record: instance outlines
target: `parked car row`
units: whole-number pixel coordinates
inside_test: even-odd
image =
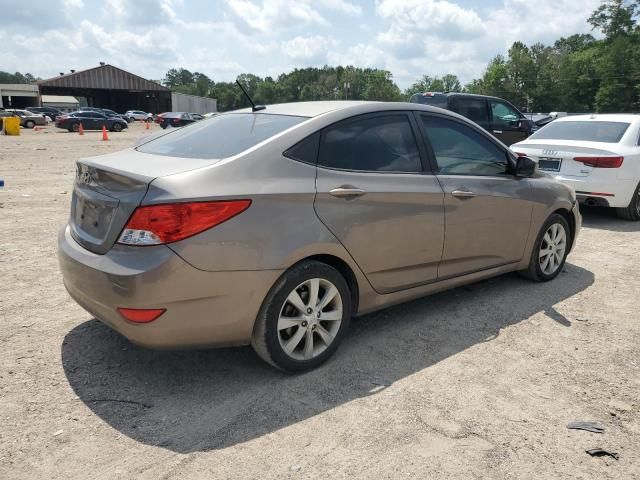
[[[72,132],[78,132],[81,124],[84,130],[101,130],[103,126],[114,132],[118,132],[128,128],[128,122],[120,117],[114,116],[108,116],[101,112],[92,110],[93,111],[78,111],[69,113],[58,117],[55,122],[55,127],[66,129]]]

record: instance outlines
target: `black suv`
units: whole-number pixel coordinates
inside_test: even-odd
[[[427,92],[415,94],[410,98],[410,102],[428,105],[443,108],[457,113],[468,118],[484,128],[505,144],[509,146],[527,138],[532,132],[531,122],[519,110],[506,100],[495,97],[481,95],[458,93],[445,93]]]
[[[57,117],[64,115],[65,113],[56,108],[50,107],[27,107],[26,110],[34,113],[49,116],[54,122]]]

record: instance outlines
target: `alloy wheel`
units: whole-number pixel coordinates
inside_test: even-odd
[[[546,275],[551,275],[555,273],[562,263],[567,247],[567,236],[564,226],[559,223],[553,223],[546,231],[541,243],[539,253],[539,261],[542,272]]]
[[[309,360],[319,355],[333,343],[342,323],[343,313],[343,303],[340,293],[334,284],[324,278],[312,278],[302,283],[290,292],[281,308],[277,324],[279,343],[284,352],[290,357],[296,360]]]

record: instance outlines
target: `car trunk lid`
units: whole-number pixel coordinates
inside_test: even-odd
[[[515,152],[524,154],[536,161],[539,169],[554,174],[571,177],[588,177],[595,168],[582,162],[574,160],[573,158],[611,156],[618,155],[610,150],[610,144],[605,144],[597,142],[591,142],[587,145],[585,142],[567,141],[560,144],[547,142],[543,143],[528,142],[519,144],[512,147]]]
[[[112,247],[135,209],[140,205],[146,194],[149,185],[155,178],[170,175],[208,166],[219,161],[215,159],[206,160],[152,155],[138,152],[132,149],[113,154],[87,159],[83,159],[77,162],[69,225],[74,239],[88,250],[98,254],[104,254]]]

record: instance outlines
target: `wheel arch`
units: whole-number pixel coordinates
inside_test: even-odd
[[[570,230],[569,234],[572,236],[569,242],[567,242],[569,245],[569,252],[571,251],[573,244],[573,240],[575,237],[576,226],[575,219],[571,212],[564,208],[559,208],[552,212],[552,214],[557,214],[563,217],[567,222],[569,226]]]

